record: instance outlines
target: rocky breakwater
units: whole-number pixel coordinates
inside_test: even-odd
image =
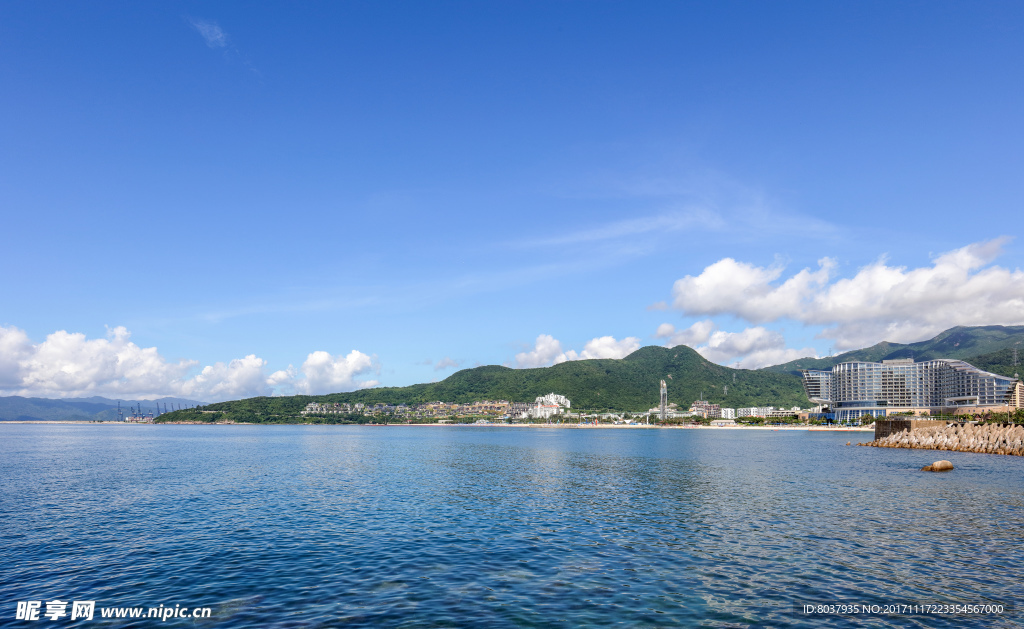
[[[955,423],[942,427],[930,427],[905,430],[893,433],[863,445],[882,447],[955,451],[1024,456],[1024,425],[1006,424],[963,424]]]

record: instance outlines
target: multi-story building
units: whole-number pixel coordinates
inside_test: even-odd
[[[831,371],[803,370],[804,391],[812,402],[830,406],[837,421],[846,422],[868,415],[879,417],[898,413],[935,414],[1020,408],[1024,387],[1020,380],[986,372],[960,360],[942,359],[914,362],[911,358],[878,362],[857,361],[837,364]]]
[[[535,401],[536,404],[548,405],[552,405],[566,408],[567,409],[571,407],[571,401],[563,395],[554,393],[550,393],[544,396],[537,397]]]
[[[788,418],[800,415],[802,409],[798,407],[792,407],[789,409],[783,409],[781,408],[777,409],[770,407],[763,416],[767,418]]]
[[[720,406],[704,400],[700,400],[693,402],[690,408],[690,412],[705,418],[718,418],[720,415]]]
[[[561,414],[564,410],[571,407],[571,403],[569,399],[562,395],[551,393],[548,395],[537,397],[533,407],[530,412],[530,417],[541,419],[547,419],[555,415]]]
[[[826,403],[830,398],[832,371],[810,370],[803,370],[803,385],[808,398],[813,402],[819,404]]]
[[[306,405],[304,410],[300,412],[302,415],[315,414],[348,414],[354,412],[353,407],[347,403],[322,403],[312,402]]]

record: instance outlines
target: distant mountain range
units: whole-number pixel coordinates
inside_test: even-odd
[[[882,342],[868,348],[851,351],[827,358],[804,358],[765,368],[764,370],[799,375],[800,369],[830,369],[836,364],[852,361],[877,361],[902,358],[912,358],[917,361],[941,358],[950,358],[963,360],[981,369],[1005,376],[1012,376],[1023,369],[1013,364],[1013,348],[1018,347],[1018,362],[1024,362],[1024,326],[987,326],[965,327],[961,326],[949,329],[929,340],[907,344]]]
[[[159,403],[159,412],[163,412],[165,404],[169,412],[172,407],[189,407],[204,404],[198,401],[172,397],[166,397],[155,400],[119,400],[100,397],[56,399],[10,396],[0,398],[0,421],[93,421],[97,420],[116,421],[118,401],[122,410],[128,416],[131,407],[141,408],[143,413],[153,412]]]

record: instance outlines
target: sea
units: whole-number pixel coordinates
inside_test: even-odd
[[[552,427],[384,426],[245,426],[0,424],[0,626],[37,627],[728,627],[1019,627],[1024,617],[1024,457],[855,446],[872,433],[777,430],[587,429]],[[957,469],[946,473],[922,473],[919,468],[939,459],[949,459]],[[129,616],[156,608],[161,618]],[[82,618],[69,619],[77,601]]]

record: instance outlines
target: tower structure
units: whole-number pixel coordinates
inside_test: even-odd
[[[667,402],[667,385],[665,380],[660,380],[660,397],[659,418],[662,422],[666,420]]]

